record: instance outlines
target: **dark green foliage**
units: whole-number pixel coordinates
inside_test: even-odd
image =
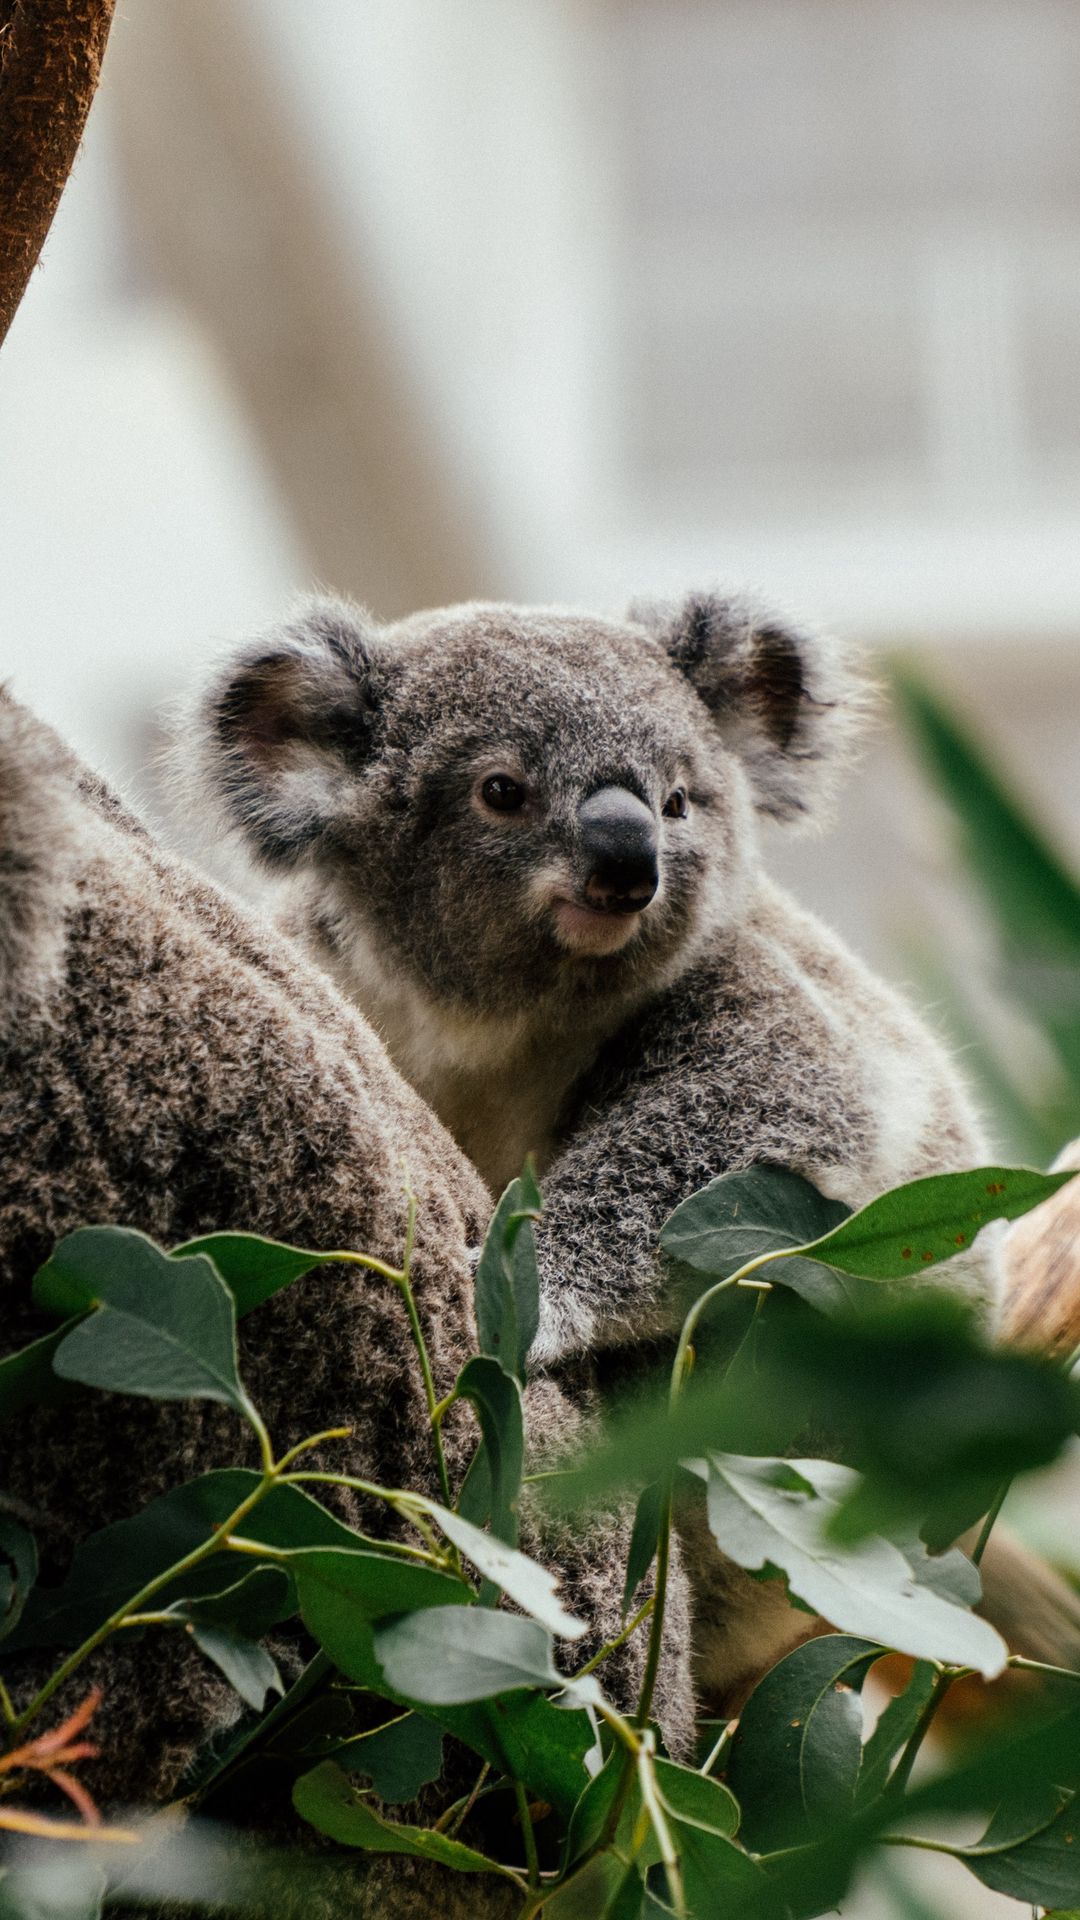
[[[573,1469],[541,1483],[564,1503],[635,1485],[639,1495],[624,1581],[624,1616],[654,1561],[664,1578],[670,1487],[704,1489],[709,1522],[725,1554],[833,1623],[761,1677],[712,1778],[659,1752],[646,1691],[633,1722],[606,1695],[605,1650],[577,1675],[564,1650],[586,1627],[566,1609],[553,1575],[515,1547],[525,1451],[522,1378],[538,1303],[531,1223],[540,1200],[528,1175],[501,1201],[476,1278],[482,1352],[464,1366],[453,1395],[475,1409],[482,1438],[451,1508],[411,1489],[354,1485],[395,1517],[384,1539],[362,1537],[313,1496],[333,1472],[304,1479],[306,1443],[279,1460],[236,1370],[235,1316],[334,1256],[275,1246],[245,1235],[211,1236],[168,1254],[141,1235],[101,1227],[68,1236],[36,1281],[38,1301],[68,1320],[0,1370],[0,1410],[24,1419],[65,1373],[85,1388],[222,1401],[254,1427],[262,1466],[207,1473],[82,1542],[60,1587],[41,1587],[29,1531],[0,1506],[0,1628],[10,1649],[55,1646],[68,1674],[113,1631],[186,1632],[232,1684],[249,1715],[193,1772],[187,1795],[196,1807],[238,1780],[244,1797],[259,1793],[260,1769],[287,1770],[299,1814],[341,1848],[411,1855],[457,1873],[495,1875],[518,1888],[522,1913],[547,1920],[810,1919],[836,1906],[867,1847],[922,1837],[924,1822],[946,1811],[997,1808],[980,1843],[952,1850],[984,1883],[1029,1901],[1078,1900],[1072,1796],[1080,1784],[1080,1691],[915,1789],[906,1777],[944,1666],[1000,1673],[1007,1649],[974,1612],[979,1575],[960,1550],[932,1553],[956,1511],[975,1519],[1007,1476],[1053,1458],[1077,1425],[1080,1397],[1052,1365],[994,1349],[967,1316],[935,1292],[906,1288],[907,1245],[932,1266],[994,1214],[1019,1214],[1061,1183],[1021,1169],[992,1168],[915,1183],[850,1216],[794,1175],[764,1167],[717,1182],[680,1208],[663,1235],[668,1256],[705,1291],[685,1325],[669,1393],[622,1416]],[[87,1842],[55,1898],[36,1868],[0,1875],[3,1920],[93,1920],[121,1867]],[[923,1662],[865,1742],[859,1691],[882,1650],[908,1651]],[[408,1816],[421,1789],[438,1805],[446,1735],[470,1749],[486,1784],[424,1821]],[[291,1620],[319,1649],[285,1696],[264,1636]],[[272,1911],[271,1870],[235,1874],[225,1855],[216,1881],[190,1866],[190,1885],[230,1885],[233,1906]],[[782,1451],[810,1415],[836,1439],[844,1458],[789,1457]],[[13,1748],[50,1725],[51,1682],[11,1725]],[[742,1278],[778,1282],[732,1313]],[[406,1262],[394,1279],[420,1342]],[[483,1824],[486,1795],[518,1811]],[[169,1858],[168,1874],[186,1874],[189,1838]],[[433,1445],[446,1409],[429,1399]],[[166,1871],[146,1854],[141,1885]]]

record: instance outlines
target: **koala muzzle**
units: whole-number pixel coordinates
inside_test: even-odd
[[[592,794],[581,805],[578,815],[581,838],[581,861],[585,879],[583,898],[590,907],[603,912],[628,914],[642,911],[655,896],[659,881],[657,826],[651,809],[628,789],[611,785]]]

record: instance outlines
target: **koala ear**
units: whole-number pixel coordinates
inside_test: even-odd
[[[873,707],[872,690],[855,668],[848,649],[840,641],[801,628],[746,598],[701,592],[675,606],[634,605],[629,617],[648,628],[665,647],[672,664],[685,676],[706,706],[727,747],[743,760],[757,810],[779,820],[813,822],[826,814],[835,784],[855,753],[866,717]]]
[[[198,761],[223,807],[230,826],[240,829],[253,853],[266,866],[281,870],[295,865],[324,839],[340,816],[350,781],[371,753],[386,665],[384,649],[362,610],[342,601],[322,599],[307,604],[293,617],[246,646],[224,663],[201,697],[196,725],[200,748]]]

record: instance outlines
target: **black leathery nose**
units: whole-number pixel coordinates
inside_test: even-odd
[[[657,826],[652,810],[632,792],[619,786],[607,786],[590,795],[579,808],[578,817],[581,839],[582,868],[585,875],[584,896],[589,905],[610,912],[639,912],[654,898],[659,882]]]

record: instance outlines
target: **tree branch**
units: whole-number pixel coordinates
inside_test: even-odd
[[[0,0],[0,341],[4,339],[43,246],[76,155],[97,83],[116,0]]]

